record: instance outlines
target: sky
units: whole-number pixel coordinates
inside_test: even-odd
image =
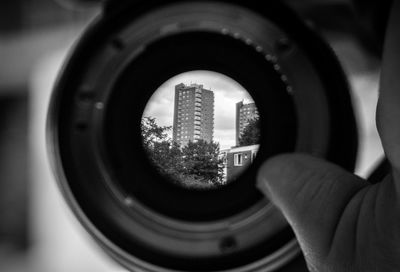
[[[235,125],[236,103],[244,100],[244,103],[252,103],[253,100],[246,90],[237,82],[231,78],[219,73],[208,71],[202,71],[191,71],[180,74],[170,79],[158,88],[149,101],[143,114],[144,117],[150,116],[155,118],[159,126],[173,126],[174,101],[175,85],[182,83],[189,85],[192,83],[202,84],[205,89],[212,90],[214,94],[215,103],[214,108],[214,141],[220,143],[220,149],[226,149],[235,145]],[[172,138],[172,129],[170,135]]]

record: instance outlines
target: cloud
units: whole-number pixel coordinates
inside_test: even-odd
[[[166,88],[159,91],[155,92],[149,101],[144,111],[143,116],[147,116],[156,117],[158,125],[167,126],[171,126],[173,122],[174,100],[173,94],[175,94],[168,89],[170,88]]]
[[[236,144],[235,131],[236,130],[227,130],[215,129],[214,134],[214,141],[220,143],[220,148],[222,149],[226,149],[231,147],[235,145]]]

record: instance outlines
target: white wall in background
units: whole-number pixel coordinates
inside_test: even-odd
[[[103,252],[96,245],[75,218],[62,198],[49,164],[45,141],[45,123],[48,105],[52,87],[66,54],[65,50],[49,54],[39,62],[33,74],[30,95],[31,106],[30,111],[30,138],[31,158],[30,162],[31,174],[31,205],[30,209],[31,215],[31,224],[33,243],[33,247],[31,251],[29,272],[80,272],[125,271],[116,264]]]

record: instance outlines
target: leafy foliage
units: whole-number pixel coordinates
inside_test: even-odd
[[[186,187],[201,189],[211,187],[212,184],[217,185],[223,181],[223,168],[222,161],[218,159],[219,151],[219,144],[212,142],[211,143],[201,140],[194,142],[190,141],[186,146],[180,147],[177,143],[172,141],[168,136],[168,132],[172,127],[158,125],[155,118],[149,117],[144,117],[141,124],[143,143],[150,159],[159,172],[164,175]]]
[[[206,181],[213,183],[218,183],[222,182],[223,178],[223,170],[222,161],[218,158],[220,147],[219,149],[219,144],[212,142],[210,143],[203,140],[198,140],[197,142],[193,142],[189,141],[188,145],[182,148],[184,171],[185,174],[190,175],[197,177],[201,180]]]
[[[258,144],[261,136],[260,131],[260,123],[259,118],[254,118],[250,120],[240,136],[239,141],[239,146],[245,146]]]
[[[156,120],[155,118],[149,117],[143,117],[141,123],[141,128],[144,146],[147,147],[151,147],[155,142],[159,142],[166,141],[168,137],[167,131],[171,130],[172,126],[164,126],[162,127],[157,125]]]

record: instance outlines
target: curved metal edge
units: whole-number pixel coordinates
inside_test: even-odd
[[[100,19],[91,24],[84,33],[79,41],[70,52],[59,75],[52,93],[50,101],[50,106],[48,112],[48,117],[46,123],[46,138],[48,155],[50,159],[50,164],[58,185],[66,202],[78,219],[80,223],[89,233],[92,238],[113,258],[128,269],[133,267],[127,264],[132,262],[132,256],[121,250],[98,230],[84,213],[79,205],[66,181],[66,176],[61,163],[61,157],[59,156],[58,139],[58,130],[56,129],[59,116],[57,108],[60,104],[60,94],[56,91],[62,83],[62,76],[69,67],[70,61],[78,50],[85,44],[88,39],[88,34],[94,32]],[[286,263],[301,252],[295,239],[284,248],[290,248],[290,254],[287,258],[282,260],[274,266],[273,270],[281,266]],[[138,259],[134,258],[135,262],[138,266],[133,271],[176,271],[162,268],[148,264]],[[248,267],[243,267],[236,271],[244,271],[243,269]]]

